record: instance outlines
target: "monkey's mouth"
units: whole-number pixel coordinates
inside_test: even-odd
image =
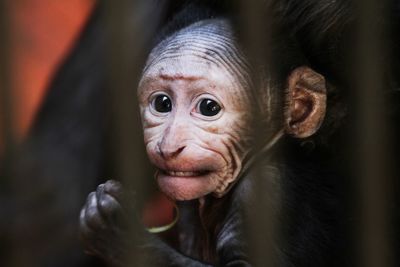
[[[207,170],[193,171],[189,171],[171,170],[160,170],[162,169],[158,170],[163,174],[168,176],[177,177],[195,177],[204,176],[210,173],[212,171]]]

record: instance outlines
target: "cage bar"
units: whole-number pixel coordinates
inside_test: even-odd
[[[7,1],[0,0],[0,186],[0,196],[8,193],[12,185],[11,175],[12,171],[12,165],[14,146],[14,126],[12,112],[12,97],[10,75],[10,26]],[[15,245],[5,241],[3,237],[0,241],[0,246],[6,251],[1,253],[6,257],[3,260],[3,264],[10,266],[16,266],[15,261],[12,257],[16,255],[12,248],[6,246]],[[10,228],[7,225],[8,220],[6,220],[8,214],[6,214],[7,207],[1,210],[0,219],[1,235]],[[10,255],[6,255],[6,252],[11,252]],[[0,205],[4,205],[4,203],[0,203]]]
[[[149,185],[153,175],[149,167],[144,147],[142,129],[136,90],[145,60],[144,56],[148,54],[151,40],[160,18],[163,4],[157,6],[151,1],[121,0],[123,1],[110,1],[106,2],[107,41],[109,46],[108,63],[108,71],[110,75],[109,93],[111,97],[111,108],[112,126],[115,134],[112,136],[113,162],[117,175],[116,179],[122,181],[126,190],[133,190],[137,207],[142,206],[146,193],[149,189]],[[132,248],[126,256],[131,264],[137,266],[144,266],[143,258],[141,253]],[[136,220],[137,216],[132,213],[132,219]],[[135,229],[131,229],[133,234]]]
[[[262,178],[261,167],[256,163],[251,170],[253,189],[250,204],[245,206],[244,214],[249,217],[248,224],[244,225],[247,236],[249,243],[248,254],[251,261],[256,266],[276,266],[274,251],[274,243],[277,238],[275,229],[276,217],[274,210],[275,200],[279,199],[278,192],[271,192],[276,188],[272,186],[273,181]],[[244,45],[247,50],[246,53],[249,57],[251,65],[256,66],[256,73],[253,73],[253,85],[254,95],[257,95],[258,88],[262,86],[257,67],[260,66],[264,67],[263,71],[268,72],[268,64],[270,53],[270,48],[269,43],[271,36],[270,24],[268,20],[269,16],[264,12],[270,1],[250,0],[252,1],[240,1],[241,19],[240,24]],[[255,130],[254,135],[255,137],[254,148],[263,147],[269,137],[258,127],[254,127]],[[258,112],[255,116],[255,121],[263,121]]]
[[[13,108],[10,74],[10,31],[10,25],[6,1],[0,1],[0,49],[0,157],[6,155],[10,155],[12,151],[12,147],[14,143],[14,129],[12,112]],[[1,152],[5,153],[2,155]]]
[[[358,0],[357,9],[359,17],[358,28],[358,40],[354,72],[357,84],[355,98],[357,116],[355,120],[357,141],[356,154],[356,165],[355,169],[360,197],[360,227],[357,240],[360,254],[359,265],[367,267],[393,266],[393,261],[389,235],[390,227],[389,211],[390,191],[389,187],[391,175],[390,171],[389,142],[389,128],[385,112],[385,102],[384,98],[385,86],[385,73],[388,69],[387,62],[381,59],[386,57],[385,53],[389,50],[384,37],[387,31],[380,22],[380,18],[388,18],[389,1],[365,0]]]

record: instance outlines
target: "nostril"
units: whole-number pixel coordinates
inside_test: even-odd
[[[184,150],[185,146],[182,147],[177,150],[176,151],[174,154],[174,155],[178,155],[179,154]]]
[[[170,150],[166,149],[162,149],[160,146],[159,152],[160,156],[164,158],[172,158],[178,156],[185,148],[185,146],[183,146],[177,149],[172,149]]]

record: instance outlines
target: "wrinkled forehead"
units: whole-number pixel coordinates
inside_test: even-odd
[[[249,81],[249,65],[244,55],[239,46],[232,27],[228,20],[222,19],[209,19],[194,23],[189,26],[178,31],[161,42],[151,51],[144,70],[143,76],[154,74],[160,68],[164,69],[172,62],[176,63],[181,62],[181,67],[185,69],[185,62],[196,62],[201,65],[222,69],[230,74],[241,83],[248,85]],[[191,61],[186,59],[191,57]]]

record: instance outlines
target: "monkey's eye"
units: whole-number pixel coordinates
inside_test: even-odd
[[[205,98],[207,99],[203,99],[199,102],[198,109],[199,113],[205,116],[207,116],[209,117],[217,115],[221,110],[221,106],[215,101],[211,99]]]
[[[153,99],[152,104],[153,107],[157,112],[164,113],[170,112],[172,109],[172,104],[171,100],[167,95],[161,94],[159,95],[158,95]]]

